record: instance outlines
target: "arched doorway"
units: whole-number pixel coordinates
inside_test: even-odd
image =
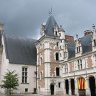
[[[89,85],[91,96],[96,96],[95,89],[95,80],[94,76],[90,76],[89,79]]]
[[[50,87],[51,95],[54,95],[54,84],[51,84]]]
[[[86,83],[85,78],[81,77],[79,78],[78,79],[78,88],[79,96],[86,96],[86,94],[85,83]]]
[[[69,94],[69,82],[67,78],[65,81],[65,86],[66,94]]]
[[[75,95],[75,83],[74,79],[71,79],[70,83],[71,81],[71,95]]]

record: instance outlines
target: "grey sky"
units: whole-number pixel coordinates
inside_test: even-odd
[[[53,14],[58,24],[62,25],[67,34],[69,34],[74,35],[78,33],[78,34],[82,36],[83,35],[83,31],[87,29],[91,29],[92,24],[94,24],[96,25],[96,5],[96,0],[0,0],[0,21],[4,23],[5,31],[8,34],[14,36],[18,36],[34,38],[38,37],[40,30],[41,24],[47,20],[49,15],[48,13],[52,6],[53,10]]]

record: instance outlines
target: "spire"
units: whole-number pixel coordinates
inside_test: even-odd
[[[76,34],[76,38],[78,41],[78,34]]]
[[[51,36],[49,35],[53,36],[54,34],[54,27],[55,29],[57,27],[58,29],[58,25],[55,19],[51,14],[48,19],[46,24],[45,31],[46,35],[47,35]]]

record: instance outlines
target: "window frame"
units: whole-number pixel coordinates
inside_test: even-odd
[[[96,40],[94,38],[93,43],[94,41],[94,45],[96,48]]]
[[[79,46],[76,48],[78,54],[79,52],[80,54],[80,46]]]
[[[55,56],[56,61],[59,61],[59,52],[57,52],[56,51]]]
[[[82,70],[83,68],[82,64],[83,65],[82,63],[82,59],[78,59],[77,62],[78,70]]]
[[[27,84],[28,82],[28,67],[22,67],[22,83]]]
[[[58,88],[61,88],[61,82],[58,82]]]
[[[56,76],[60,76],[60,67],[56,67]]]

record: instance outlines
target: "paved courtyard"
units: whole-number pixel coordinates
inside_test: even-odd
[[[11,96],[52,96],[50,95],[46,95],[34,94],[16,94]],[[0,96],[8,96],[6,95],[5,95],[1,93],[0,92]],[[70,96],[68,95],[58,95],[61,96]],[[57,95],[51,95],[54,96],[59,96]]]

